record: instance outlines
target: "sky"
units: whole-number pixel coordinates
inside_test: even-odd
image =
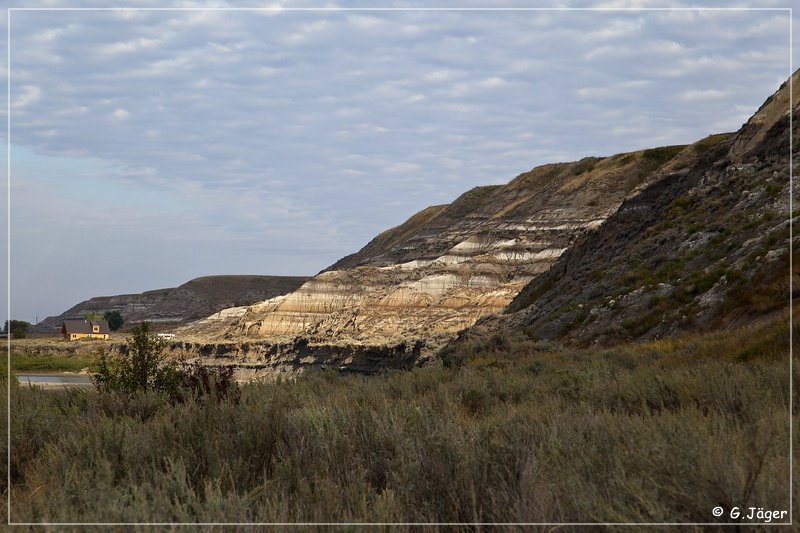
[[[429,205],[448,203],[473,186],[505,183],[537,165],[695,141],[709,134],[737,130],[791,73],[788,11],[634,10],[581,11],[421,10],[417,7],[531,7],[531,2],[369,2],[370,6],[401,8],[392,11],[354,10],[348,2],[269,3],[272,10],[211,10],[198,7],[246,7],[263,3],[129,1],[130,8],[178,6],[187,10],[14,10],[2,16],[2,39],[12,61],[1,64],[10,85],[10,109],[3,105],[3,122],[10,120],[10,140],[4,127],[3,167],[10,167],[10,185],[0,192],[4,221],[10,204],[10,296],[4,283],[0,292],[12,318],[36,322],[89,298],[176,286],[198,276],[222,274],[312,275],[366,244],[374,236]],[[543,2],[546,7],[681,7],[689,2]],[[17,3],[26,7],[103,7],[113,3],[50,1]],[[786,7],[789,2],[760,2],[759,7]],[[287,7],[326,7],[330,10],[296,11]],[[700,2],[705,7],[749,4]]]

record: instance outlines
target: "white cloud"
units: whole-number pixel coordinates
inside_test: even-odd
[[[613,40],[625,37],[635,36],[641,32],[645,23],[643,18],[629,19],[612,19],[604,25],[601,24],[598,28],[583,32],[577,32],[576,35],[583,41],[596,41]]]
[[[127,73],[132,76],[153,77],[174,74],[179,70],[191,70],[193,56],[197,54],[187,52],[165,59],[159,59],[148,63],[141,67],[132,69]]]
[[[672,40],[655,40],[648,43],[642,43],[632,47],[628,42],[611,45],[605,45],[594,47],[585,54],[585,59],[592,60],[604,58],[613,60],[645,55],[652,56],[669,56],[681,53],[686,51],[685,47],[679,43]],[[660,57],[658,61],[664,61]]]
[[[297,44],[306,42],[320,35],[331,27],[331,21],[320,19],[312,22],[300,24],[298,28],[285,38],[288,44]]]
[[[131,21],[145,17],[145,12],[141,10],[137,9],[129,8],[131,9],[124,8],[126,9],[117,9],[111,12],[113,16],[121,19],[127,21]]]
[[[201,266],[221,273],[245,266],[269,274],[277,264],[317,271],[425,205],[446,202],[475,185],[505,181],[537,164],[646,147],[647,142],[679,143],[691,141],[752,113],[786,73],[784,33],[764,31],[775,17],[754,12],[745,17],[690,14],[582,12],[389,12],[373,13],[158,12],[118,11],[106,12],[14,13],[13,139],[38,154],[57,154],[67,161],[97,160],[107,163],[97,175],[107,191],[126,189],[117,201],[129,207],[152,191],[146,202],[163,202],[143,229],[171,228],[172,239],[205,243],[197,249],[226,249],[227,254],[182,253]],[[133,213],[125,216],[125,246],[140,248],[145,237]],[[73,212],[57,203],[51,218],[68,220]],[[401,212],[386,207],[391,201],[403,206]],[[76,209],[92,209],[79,198]]]
[[[580,99],[598,99],[617,98],[627,93],[640,91],[652,84],[649,80],[630,80],[627,81],[604,85],[605,86],[585,87],[577,89],[576,94]]]
[[[48,43],[54,41],[64,34],[66,30],[65,28],[51,28],[36,33],[31,36],[31,40],[37,42],[41,42]]]
[[[506,63],[508,71],[519,74],[531,74],[539,72],[543,75],[545,74],[550,66],[544,58],[512,58]]]
[[[38,86],[32,85],[25,85],[20,88],[19,94],[13,100],[11,106],[14,109],[22,109],[36,102],[40,99],[42,92]]]
[[[349,25],[359,30],[375,30],[383,28],[387,25],[385,20],[378,17],[358,14],[349,16],[347,18]]]
[[[727,93],[723,91],[715,89],[709,89],[699,90],[691,89],[679,93],[678,98],[684,101],[697,101],[718,100],[727,96]]]
[[[426,81],[435,82],[445,82],[453,79],[459,76],[461,72],[447,69],[437,69],[425,73],[424,78]]]
[[[89,108],[85,106],[73,106],[68,108],[59,110],[54,113],[57,116],[68,116],[81,115],[87,113]]]
[[[175,16],[171,17],[167,20],[167,26],[172,28],[181,29],[187,29],[205,27],[210,27],[216,25],[222,25],[226,15],[225,11],[197,9],[199,10],[184,11]]]
[[[264,77],[270,77],[280,73],[280,69],[273,67],[265,66],[261,66],[256,69],[257,75]]]
[[[164,44],[163,39],[138,38],[133,40],[121,42],[114,42],[96,49],[97,53],[104,55],[115,55],[129,53],[134,53],[146,50],[158,48]]]
[[[418,25],[414,24],[405,24],[400,27],[400,32],[404,35],[410,37],[414,37],[420,35],[424,31],[422,27]]]
[[[478,82],[477,85],[478,87],[486,89],[491,89],[501,87],[507,85],[508,83],[505,79],[495,76],[486,78]]]

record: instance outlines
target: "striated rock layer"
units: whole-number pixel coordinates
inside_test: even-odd
[[[501,311],[534,278],[547,271],[576,238],[599,227],[629,197],[648,184],[695,164],[699,153],[682,145],[537,167],[502,186],[477,187],[463,194],[450,205],[430,207],[411,217],[406,223],[380,234],[357,253],[345,257],[292,292],[228,313],[228,318],[212,317],[185,326],[180,332],[185,338],[201,341],[262,341],[285,345],[299,336],[318,346],[387,345],[419,339],[446,339],[486,315]]]

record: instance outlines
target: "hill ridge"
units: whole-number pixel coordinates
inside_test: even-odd
[[[222,275],[221,275],[200,276],[173,288],[156,289],[137,293],[93,297],[77,304],[59,315],[48,317],[30,329],[34,333],[53,333],[59,330],[64,319],[83,318],[88,312],[102,314],[108,311],[120,311],[126,323],[122,329],[144,320],[151,322],[156,329],[171,328],[199,319],[229,307],[247,305],[294,290],[309,278],[305,276]]]

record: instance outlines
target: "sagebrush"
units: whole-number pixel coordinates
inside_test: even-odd
[[[715,522],[711,508],[756,505],[788,510],[790,485],[789,431],[788,323],[781,321],[737,331],[693,336],[597,351],[568,349],[518,338],[489,340],[485,350],[476,345],[451,369],[440,365],[370,377],[342,376],[328,371],[306,375],[294,381],[242,386],[240,398],[176,403],[155,395],[100,395],[91,391],[47,392],[37,388],[15,387],[12,391],[11,443],[12,519],[16,521],[313,522]]]

